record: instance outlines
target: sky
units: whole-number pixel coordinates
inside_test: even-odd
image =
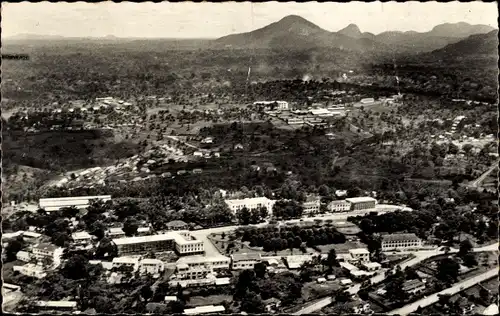
[[[337,31],[352,23],[358,25],[362,32],[371,32],[377,34],[389,30],[425,32],[431,30],[435,25],[446,23],[466,22],[472,24],[486,24],[498,28],[498,12],[496,3],[470,2],[466,3],[454,2],[445,3],[431,2],[422,3],[413,1],[404,3],[388,2],[351,2],[347,3],[289,2],[282,3],[274,2],[250,3],[252,2],[198,3],[187,2],[181,3],[129,3],[125,2],[117,3],[110,2],[90,3],[81,2],[71,3],[62,2],[58,3],[42,2],[2,3],[2,37],[8,37],[20,34],[32,34],[55,35],[74,37],[98,37],[113,35],[118,37],[215,38],[234,33],[248,32],[275,22],[288,15],[298,15],[329,31]]]

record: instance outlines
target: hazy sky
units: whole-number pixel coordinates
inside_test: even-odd
[[[91,3],[80,2],[76,3],[28,3],[4,3],[2,5],[2,37],[28,33],[35,34],[73,36],[77,37],[114,35],[120,37],[154,37],[185,38],[217,37],[257,29],[291,14],[299,15],[329,31],[336,31],[352,23],[357,24],[362,31],[368,31],[376,34],[388,30],[402,30],[428,31],[437,24],[463,21],[472,24],[486,24],[497,27],[497,3],[484,3],[480,2],[468,3],[453,2],[447,3],[425,3],[415,2],[397,3],[393,2],[385,3],[378,2],[366,3],[361,2],[341,3],[297,3],[293,2],[239,3],[230,2],[222,3],[133,3],[115,3],[111,2]]]

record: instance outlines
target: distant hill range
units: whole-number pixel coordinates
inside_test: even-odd
[[[489,32],[485,34],[477,34],[471,35],[464,39],[452,44],[447,45],[443,48],[435,50],[431,54],[435,56],[450,57],[466,57],[472,55],[498,55],[498,47],[499,43],[498,36],[498,30],[494,30]]]
[[[361,32],[357,25],[351,24],[337,32],[330,32],[299,16],[291,15],[264,27],[250,32],[225,36],[214,41],[214,46],[237,48],[269,48],[274,49],[278,48],[295,49],[322,47],[360,51],[372,50],[379,51],[412,52],[429,52],[444,47],[449,44],[456,43],[470,35],[487,33],[496,29],[486,25],[473,25],[463,22],[451,24],[449,23],[438,25],[428,32],[418,32],[412,31],[404,32],[394,31],[384,32],[377,35],[367,32]]]

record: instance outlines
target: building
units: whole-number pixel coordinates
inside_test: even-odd
[[[242,254],[235,254],[231,255],[231,262],[232,260],[231,269],[236,270],[253,269],[255,264],[258,263],[262,262],[262,259],[260,253],[244,253]]]
[[[31,259],[32,258],[31,253],[30,253],[26,251],[18,251],[16,255],[17,260],[23,261],[25,262],[29,262]]]
[[[23,275],[40,279],[41,278],[45,278],[46,274],[45,270],[41,264],[33,264],[29,263],[21,266],[13,266],[13,271],[19,272],[19,273]]]
[[[327,207],[328,211],[333,212],[346,212],[350,210],[351,204],[345,200],[337,200],[329,203]]]
[[[134,272],[138,270],[139,266],[139,260],[138,258],[126,257],[114,257],[112,261],[112,267],[116,269],[130,268]]]
[[[255,198],[235,199],[225,200],[226,203],[231,210],[234,214],[238,213],[241,209],[246,208],[249,210],[254,210],[263,207],[267,208],[269,214],[271,214],[274,205],[276,201],[269,199],[265,197],[257,197]]]
[[[422,291],[425,290],[426,286],[422,281],[415,279],[413,280],[409,280],[404,282],[402,288],[403,291],[409,294],[414,294]]]
[[[145,236],[151,233],[151,227],[138,227],[136,235],[137,234],[139,236]]]
[[[77,308],[77,302],[75,301],[36,301],[35,304],[40,310],[48,311],[52,310],[57,311],[69,311],[76,310]]]
[[[143,254],[149,252],[155,252],[176,251],[179,255],[196,254],[204,254],[204,245],[203,241],[197,240],[186,231],[177,231],[175,232],[168,232],[164,234],[133,237],[128,237],[113,239],[113,242],[118,246],[118,252],[120,255],[139,254]]]
[[[108,229],[107,234],[110,238],[121,238],[125,237],[125,234],[122,228],[120,227],[113,227]]]
[[[160,260],[156,259],[144,259],[139,262],[139,271],[141,274],[145,274],[158,275],[162,272],[164,271],[165,267],[164,263]]]
[[[363,98],[365,99],[361,99],[360,103],[365,104],[370,104],[375,102],[374,98]]]
[[[76,232],[72,234],[72,238],[75,244],[87,244],[91,242],[92,238],[92,236],[88,233],[85,231],[81,231],[83,232]]]
[[[289,110],[289,106],[288,102],[284,101],[257,101],[253,103],[255,107],[256,106],[265,106],[266,109],[273,110]]]
[[[60,210],[61,208],[70,207],[75,207],[79,209],[83,209],[87,208],[90,204],[90,200],[99,200],[104,202],[112,200],[110,195],[103,195],[101,196],[88,196],[74,197],[52,198],[39,199],[39,207],[47,212],[56,211]]]
[[[198,306],[194,308],[190,308],[184,309],[184,314],[187,315],[209,314],[217,314],[224,313],[225,311],[225,307],[221,305],[206,305],[204,306]]]
[[[37,242],[41,239],[43,235],[39,233],[32,231],[26,231],[22,233],[23,239],[23,240],[27,242],[33,242],[31,243]]]
[[[337,197],[342,197],[347,195],[347,190],[337,190],[336,189],[335,194]]]
[[[41,260],[48,259],[50,263],[54,265],[54,266],[58,266],[60,264],[61,258],[63,252],[63,248],[55,246],[56,245],[45,243],[39,243],[41,244],[37,244],[32,247],[32,253],[34,258],[38,260]]]
[[[346,201],[351,204],[350,210],[354,211],[355,210],[359,210],[374,209],[376,205],[377,202],[375,198],[369,197],[356,197],[354,198],[347,198]]]
[[[186,230],[189,228],[189,225],[183,221],[179,220],[174,220],[167,223],[166,226],[169,231]]]
[[[291,269],[299,269],[303,264],[312,260],[312,256],[310,255],[293,255],[285,257],[285,261],[288,268]]]
[[[212,268],[205,266],[190,266],[185,263],[176,263],[176,272],[175,277],[172,277],[172,279],[181,280],[199,280],[208,279],[208,277],[212,272]]]
[[[223,256],[207,257],[199,255],[191,256],[181,257],[177,262],[177,264],[187,264],[189,268],[195,268],[204,267],[212,271],[217,271],[222,270],[229,269],[231,264],[231,260],[229,257]]]
[[[416,236],[416,235],[412,233],[408,234],[390,234],[382,236],[381,249],[383,251],[387,251],[417,249],[422,247],[422,243],[421,239]]]
[[[380,269],[382,265],[376,262],[365,262],[361,264],[364,268],[366,270],[371,272],[372,271],[376,271]]]
[[[302,204],[303,208],[303,213],[304,215],[313,214],[318,214],[320,210],[321,200],[319,196],[309,196],[305,199],[307,200]]]
[[[340,262],[339,265],[344,269],[351,273],[351,272],[360,270],[358,268],[352,264],[348,262]]]
[[[370,260],[370,254],[367,248],[357,248],[355,249],[349,249],[349,253],[352,258],[355,261],[362,262],[369,262]]]

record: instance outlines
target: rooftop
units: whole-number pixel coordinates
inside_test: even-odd
[[[381,267],[381,264],[376,262],[365,262],[367,263],[363,263],[363,267],[364,266],[367,268],[377,268]]]
[[[85,231],[80,231],[82,232],[76,232],[72,234],[72,238],[75,239],[89,239],[93,237],[89,234],[89,233]]]
[[[73,301],[36,301],[35,304],[40,307],[61,307],[72,308],[77,306],[77,302]]]
[[[44,251],[50,251],[52,252],[56,250],[57,248],[58,247],[52,244],[46,243],[41,243],[33,246],[34,249],[36,249]]]
[[[423,285],[425,285],[422,281],[415,279],[413,280],[409,280],[404,282],[402,288],[403,291],[408,291],[419,287]]]
[[[193,315],[207,313],[217,313],[224,312],[225,310],[224,306],[220,305],[208,305],[204,306],[200,306],[193,308],[189,308],[184,310],[184,314],[189,315]]]
[[[364,248],[357,248],[353,249],[349,249],[349,253],[354,254],[369,254],[369,253],[368,249]]]
[[[395,241],[414,240],[419,240],[420,238],[413,233],[402,233],[398,234],[391,234],[383,235],[382,237],[382,241]]]
[[[357,267],[347,262],[340,262],[339,264],[341,267],[346,269],[347,270],[352,272],[353,271],[360,270]]]
[[[139,262],[138,258],[128,257],[116,257],[111,261],[114,263],[130,263],[137,264]]]
[[[188,225],[188,224],[183,221],[179,220],[174,220],[169,222],[165,225],[168,227],[182,227]]]
[[[245,253],[241,254],[235,254],[231,255],[232,260],[236,262],[241,261],[245,261],[254,260],[258,261],[261,260],[261,256],[260,253]]]
[[[184,263],[189,264],[210,262],[219,261],[230,261],[230,258],[225,256],[206,257],[202,255],[194,255],[192,256],[188,256],[179,258],[177,262],[178,264],[180,263]]]
[[[232,204],[251,203],[266,203],[272,201],[266,197],[256,197],[254,198],[236,199],[232,199],[226,200],[224,201],[228,204]]]
[[[163,262],[161,260],[157,259],[142,259],[140,262],[140,264],[162,264]]]
[[[348,198],[345,200],[351,203],[355,203],[372,202],[376,202],[376,199],[375,199],[371,197],[357,197],[353,198]]]

